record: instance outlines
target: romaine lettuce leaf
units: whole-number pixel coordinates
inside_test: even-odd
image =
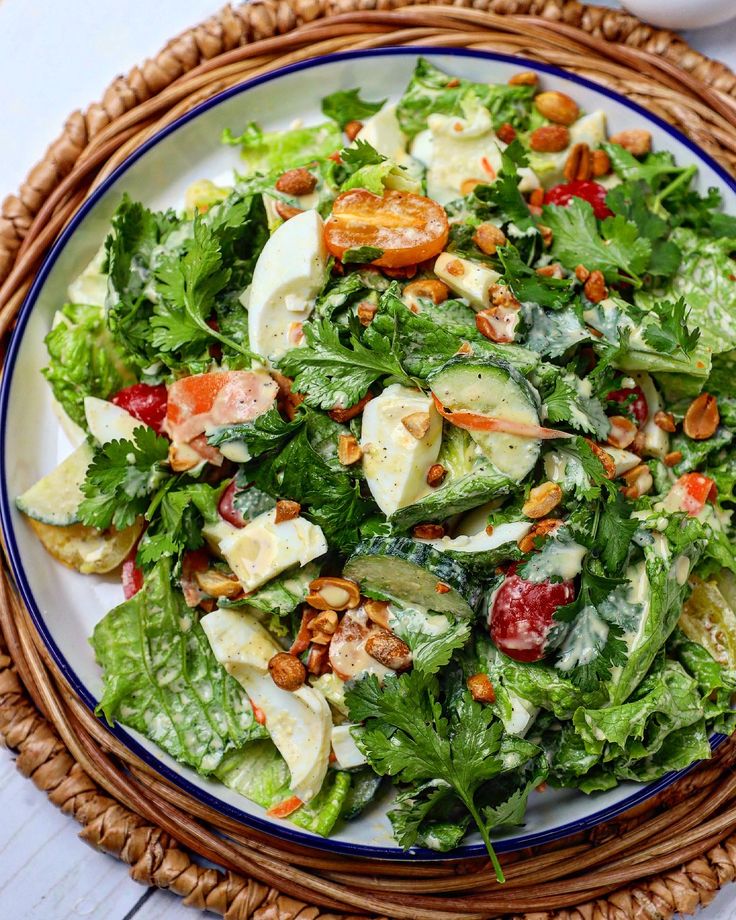
[[[91,642],[103,671],[104,691],[97,710],[111,723],[117,721],[140,732],[173,757],[206,775],[215,771],[227,753],[254,739],[266,737],[267,731],[256,722],[247,696],[240,686],[216,660],[194,612],[188,608],[181,593],[172,587],[170,560],[162,560],[146,578],[143,588],[133,597],[109,612],[95,627]]]
[[[239,136],[234,136],[230,130],[226,129],[222,136],[223,143],[240,147],[247,175],[277,171],[281,172],[326,157],[343,146],[342,136],[338,127],[332,123],[325,123],[314,126],[296,128],[284,131],[264,132],[252,121]]]

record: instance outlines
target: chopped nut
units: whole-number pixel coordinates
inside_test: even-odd
[[[317,676],[327,673],[331,670],[329,662],[329,644],[315,645],[310,648],[307,663],[307,669],[310,674]]]
[[[493,525],[489,523],[485,528],[485,532],[488,536],[492,535],[494,531],[494,527]]]
[[[536,549],[536,540],[542,537],[550,535],[561,526],[562,521],[558,519],[548,519],[536,522],[530,531],[523,537],[518,540],[517,544],[522,553],[529,553]]]
[[[379,632],[368,637],[365,646],[366,652],[381,664],[396,671],[407,670],[411,665],[412,658],[410,647],[390,631],[383,629]]]
[[[275,202],[274,207],[278,215],[282,220],[286,221],[304,212],[302,209],[290,205],[280,200]]]
[[[445,534],[444,525],[432,523],[423,523],[414,526],[412,533],[414,537],[418,539],[428,540],[441,539]]]
[[[392,268],[386,267],[381,267],[380,271],[386,276],[393,279],[408,279],[412,278],[417,274],[418,268],[417,264],[413,264],[404,266]]]
[[[608,443],[612,446],[621,449],[626,449],[634,440],[638,431],[638,427],[628,418],[623,416],[614,416],[609,419],[611,426],[607,439]]]
[[[302,167],[298,167],[287,171],[281,175],[275,184],[276,189],[281,192],[288,195],[297,197],[311,193],[315,188],[318,180],[306,169]]]
[[[579,108],[571,97],[558,91],[547,91],[537,95],[534,100],[535,107],[542,116],[558,125],[570,125],[579,117]]]
[[[299,503],[291,500],[279,500],[276,504],[276,510],[274,522],[277,524],[297,518],[300,515],[301,507]]]
[[[701,393],[690,405],[685,415],[683,423],[683,431],[690,438],[694,440],[706,440],[714,434],[720,422],[720,415],[716,398],[707,393]]]
[[[366,404],[373,398],[371,393],[367,393],[364,397],[352,406],[347,408],[335,407],[327,413],[335,421],[341,423],[346,422],[361,414]]]
[[[548,481],[538,486],[531,489],[527,499],[522,507],[522,511],[525,516],[536,519],[544,517],[552,511],[562,500],[562,491],[559,484]]]
[[[450,586],[442,582],[437,582],[435,589],[436,594],[448,594],[451,590]]]
[[[364,611],[372,622],[384,628],[388,628],[388,612],[389,606],[388,602],[375,600],[366,600],[363,606]]]
[[[484,180],[476,178],[467,178],[461,182],[460,189],[461,195],[464,197],[471,194],[477,186],[485,184]]]
[[[616,470],[615,462],[609,453],[603,447],[586,438],[586,442],[589,446],[602,465],[607,479],[614,479]]]
[[[367,327],[373,320],[377,311],[377,306],[369,301],[362,301],[358,305],[357,312],[358,319],[362,326]]]
[[[313,631],[311,638],[312,643],[318,645],[327,645],[331,642],[332,634],[321,631]]]
[[[474,352],[471,344],[467,341],[463,341],[455,354],[460,355],[472,355]]]
[[[529,204],[533,206],[541,206],[544,201],[544,190],[541,188],[536,188],[531,191],[529,197]]]
[[[506,308],[512,310],[519,310],[521,306],[520,302],[514,295],[510,287],[503,284],[493,283],[489,285],[488,294],[490,302],[493,306]]]
[[[568,128],[563,125],[557,124],[544,125],[537,128],[532,132],[529,138],[530,148],[536,152],[560,152],[566,149],[569,145],[570,137]]]
[[[487,703],[493,703],[496,699],[496,695],[491,681],[487,674],[483,673],[477,673],[467,679],[467,685],[472,697],[476,702]]]
[[[582,283],[586,282],[590,276],[590,271],[581,264],[578,264],[575,269],[575,275],[578,281]]]
[[[559,279],[562,279],[564,275],[562,265],[559,263],[553,263],[548,265],[537,268],[536,273],[543,276]]]
[[[460,79],[455,77],[449,80],[446,84],[446,88],[455,88],[460,86]]]
[[[172,442],[169,447],[168,456],[168,462],[174,472],[184,472],[195,468],[201,463],[203,458],[187,444],[176,444]]]
[[[352,120],[345,125],[344,132],[349,142],[353,142],[363,127],[363,123],[357,120]]]
[[[663,462],[668,467],[673,467],[680,463],[683,458],[682,452],[678,450],[666,453]]]
[[[205,571],[195,571],[194,577],[201,590],[212,597],[227,597],[231,598],[236,596],[242,592],[242,588],[238,580],[235,575],[229,574],[216,569],[209,569]]]
[[[341,464],[347,466],[351,465],[359,461],[362,456],[362,449],[353,435],[340,435],[338,441],[338,459]]]
[[[404,287],[403,294],[405,298],[419,298],[430,300],[437,305],[444,302],[449,298],[450,292],[449,287],[440,280],[432,279],[422,279],[411,282]]]
[[[511,144],[516,137],[516,130],[510,123],[504,122],[499,127],[496,133],[499,139],[506,144]]]
[[[283,690],[294,691],[303,685],[306,679],[306,669],[302,662],[295,656],[286,652],[279,652],[269,660],[268,669],[274,683]]]
[[[429,430],[431,421],[429,413],[420,411],[407,415],[401,419],[402,424],[407,431],[417,440],[422,440],[427,434]]]
[[[461,277],[466,272],[463,263],[458,259],[454,259],[447,263],[446,268],[447,273],[455,277]]]
[[[553,232],[551,228],[545,225],[539,224],[538,223],[537,228],[540,234],[545,248],[549,248],[551,246],[553,239]]]
[[[271,375],[277,383],[279,388],[277,397],[278,407],[289,420],[293,420],[296,416],[297,408],[304,400],[304,395],[292,391],[293,380],[283,375],[276,371],[271,371]]]
[[[584,285],[584,295],[593,303],[598,303],[605,299],[608,295],[608,291],[605,283],[605,279],[603,274],[599,269],[591,272]]]
[[[619,145],[635,156],[643,156],[651,151],[652,135],[648,130],[640,129],[623,130],[610,137],[610,142]]]
[[[492,307],[477,313],[475,317],[476,327],[481,334],[491,341],[498,343],[510,343],[514,341],[516,327],[519,317],[518,312],[502,307]]]
[[[360,603],[360,592],[357,583],[344,578],[332,576],[323,576],[312,581],[309,586],[310,593],[306,599],[306,603],[318,610],[341,610],[358,607]]]
[[[642,463],[626,473],[623,478],[627,485],[622,490],[625,497],[630,500],[638,499],[649,492],[653,485],[653,478],[647,464]]]
[[[338,621],[337,612],[333,609],[326,609],[319,613],[315,618],[311,620],[308,626],[309,630],[314,633],[322,633],[331,636],[336,630]]]
[[[438,463],[432,465],[429,469],[426,476],[426,482],[430,487],[435,488],[442,484],[447,474],[445,467]]]
[[[591,159],[592,173],[593,177],[598,178],[602,177],[610,173],[611,169],[611,162],[608,154],[604,149],[600,148],[593,151]]]
[[[671,413],[660,410],[654,414],[654,422],[660,429],[669,433],[674,433],[676,430],[676,425],[674,417]]]
[[[525,71],[514,74],[508,81],[508,85],[515,85],[536,86],[538,83],[538,76],[536,73],[529,71]]]
[[[592,175],[592,159],[590,149],[586,143],[578,143],[573,145],[567,158],[563,172],[564,176],[568,182],[575,181],[586,181],[590,179]]]
[[[502,230],[492,223],[488,222],[479,225],[476,230],[472,238],[476,246],[484,253],[488,255],[493,255],[497,252],[497,247],[502,246],[506,243],[506,237]]]

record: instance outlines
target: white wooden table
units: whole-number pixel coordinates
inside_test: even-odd
[[[30,165],[39,159],[49,141],[57,135],[68,112],[98,97],[114,75],[156,52],[166,39],[217,10],[221,0],[127,0],[118,3],[102,0],[67,0],[63,4],[37,0],[0,0],[0,198],[17,187]],[[50,805],[43,794],[16,772],[12,755],[0,749],[0,920],[71,920],[75,918],[114,920],[185,920],[193,914],[168,892],[144,889],[130,879],[125,865],[84,845],[77,838],[77,824]],[[736,22],[686,35],[693,46],[736,67]],[[700,914],[701,920],[732,920],[736,915],[736,888],[730,885]]]

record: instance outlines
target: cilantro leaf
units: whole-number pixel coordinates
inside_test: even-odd
[[[148,498],[165,476],[163,465],[168,457],[169,441],[150,428],[142,426],[135,429],[132,440],[113,440],[101,447],[90,464],[82,489],[85,496],[79,510],[81,521],[88,526],[104,530],[112,526],[119,530],[131,525],[138,516],[144,515],[149,505]]]
[[[348,347],[341,342],[339,331],[330,321],[323,319],[304,326],[306,346],[291,350],[278,363],[279,370],[293,379],[294,390],[305,395],[307,404],[317,408],[328,409],[352,406],[365,396],[371,384],[383,377],[391,377],[410,386],[416,386],[416,382],[406,374],[398,358],[392,341],[389,337],[373,333],[368,348],[351,333]]]
[[[424,675],[432,675],[448,664],[454,652],[466,644],[470,635],[470,624],[466,621],[457,621],[453,623],[444,632],[434,635],[428,634],[419,626],[411,627],[410,620],[408,626],[403,626],[400,619],[394,631],[408,644],[412,651],[413,668]]]
[[[345,148],[340,155],[343,165],[347,171],[348,176],[352,175],[360,169],[366,166],[377,165],[384,162],[387,158],[378,152],[371,144],[366,141],[357,139],[351,147]]]
[[[350,121],[362,121],[379,111],[385,103],[386,99],[375,102],[369,102],[360,98],[360,90],[357,88],[349,90],[337,91],[323,98],[321,104],[322,113],[336,122],[342,130]]]
[[[496,179],[489,185],[478,187],[477,196],[481,201],[493,204],[502,215],[505,223],[511,222],[523,232],[536,226],[528,206],[519,189],[520,176],[517,168],[528,165],[528,158],[519,140],[515,140],[501,152],[502,166]]]
[[[601,440],[608,436],[610,424],[602,404],[594,395],[587,395],[580,379],[571,371],[560,372],[557,370],[553,391],[544,395],[544,402],[548,420],[555,423],[564,422],[577,430],[594,434]]]
[[[624,665],[627,660],[627,646],[622,638],[623,630],[616,624],[606,622],[594,606],[586,605],[578,614],[572,627],[563,641],[555,665],[575,686],[584,691],[593,691],[603,682],[610,678],[612,668]]]
[[[571,280],[561,279],[541,275],[523,262],[517,249],[511,243],[498,248],[497,255],[503,265],[505,282],[510,286],[517,299],[523,303],[530,302],[556,310],[565,307],[573,297],[573,284]]]
[[[216,523],[220,518],[217,510],[219,499],[227,483],[215,487],[203,482],[193,483],[188,475],[170,479],[161,490],[160,496],[155,497],[146,513],[149,525],[140,543],[136,559],[139,565],[146,568],[154,564],[163,557],[180,557],[185,551],[197,549],[205,543],[202,533],[203,523]]]
[[[243,441],[251,457],[255,457],[267,451],[280,447],[304,424],[305,418],[304,413],[298,413],[290,422],[284,419],[276,407],[272,406],[267,412],[248,422],[220,427],[209,433],[207,437],[208,443],[216,447],[232,441]]]
[[[343,254],[342,259],[343,263],[369,263],[382,257],[384,253],[382,249],[370,246],[362,246],[348,249]]]
[[[659,323],[648,323],[643,330],[643,336],[646,342],[655,350],[669,354],[679,351],[686,356],[691,355],[697,347],[700,337],[700,330],[696,328],[689,331],[688,325],[690,310],[684,298],[680,297],[677,301],[658,301],[653,303],[649,316],[655,315]]]
[[[612,575],[616,575],[622,570],[629,553],[633,536],[639,525],[639,521],[631,517],[633,507],[632,503],[624,500],[621,493],[617,492],[612,500],[603,504],[599,518],[597,539],[601,549],[601,559],[607,572]]]
[[[625,180],[643,181],[652,188],[656,187],[660,179],[685,172],[688,168],[676,166],[672,155],[669,151],[651,152],[644,159],[640,160],[620,145],[607,143],[603,145],[610,158],[615,173]]]

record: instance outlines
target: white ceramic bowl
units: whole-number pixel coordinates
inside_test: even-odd
[[[43,342],[55,309],[64,301],[67,285],[86,265],[107,233],[110,218],[124,191],[155,208],[180,207],[185,189],[196,178],[213,177],[237,165],[237,151],[218,142],[223,129],[230,126],[237,134],[251,120],[271,129],[286,127],[293,119],[320,120],[319,99],[335,90],[360,87],[365,98],[397,97],[410,78],[417,55],[423,53],[446,71],[479,81],[506,81],[514,71],[536,69],[546,88],[562,90],[573,96],[584,110],[606,109],[611,131],[646,126],[653,134],[655,149],[670,149],[681,164],[698,163],[700,189],[716,185],[723,193],[726,209],[736,214],[736,185],[718,165],[665,123],[609,91],[548,66],[493,54],[409,48],[343,54],[299,64],[235,87],[199,106],[148,142],[106,180],[80,210],[46,260],[25,303],[7,356],[0,397],[0,515],[14,574],[37,627],[53,658],[86,705],[94,707],[101,691],[101,676],[88,641],[95,623],[123,598],[118,579],[79,575],[52,561],[14,506],[13,499],[50,470],[70,451],[51,408],[50,392],[39,371],[48,360]],[[190,794],[234,818],[284,838],[338,852],[395,860],[406,856],[392,839],[385,799],[326,840],[281,821],[266,818],[263,809],[213,781],[209,781],[177,763],[135,732],[116,726],[114,734],[158,771]],[[646,786],[626,783],[611,791],[589,797],[571,789],[532,796],[525,827],[498,837],[497,849],[502,852],[557,839],[595,825],[653,795],[676,778],[674,774]],[[485,851],[478,838],[472,838],[451,856],[478,855]],[[434,852],[416,850],[410,855],[415,859],[443,858]]]

